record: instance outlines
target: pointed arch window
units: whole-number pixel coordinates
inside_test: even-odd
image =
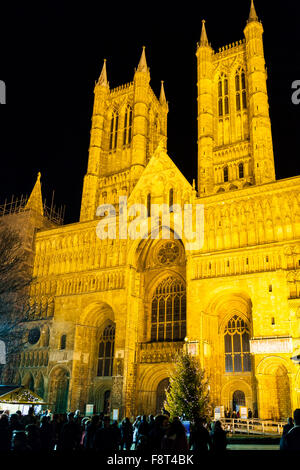
[[[241,111],[241,109],[247,109],[247,105],[246,84],[246,80],[245,73],[243,70],[239,70],[236,72],[235,79],[236,99],[236,109],[237,111]]]
[[[186,290],[184,282],[178,279],[172,277],[168,277],[158,285],[152,297],[151,310],[151,341],[179,341],[184,339],[186,335]]]
[[[148,217],[151,217],[151,196],[150,192],[147,196],[147,211]]]
[[[110,128],[109,150],[115,150],[117,146],[118,124],[119,126],[119,116],[118,112],[114,112],[112,115],[111,119]]]
[[[228,182],[229,179],[228,166],[226,166],[223,168],[223,172],[224,182]]]
[[[132,135],[132,108],[129,106],[127,106],[125,111],[124,124],[124,128],[123,143],[124,147],[125,145],[129,145],[131,143]]]
[[[219,116],[228,115],[229,113],[229,90],[228,79],[225,75],[221,75],[221,76],[218,83],[218,110]]]
[[[103,332],[100,338],[99,344],[98,359],[97,376],[112,376],[113,370],[114,349],[115,337],[115,326],[111,324],[104,328]]]
[[[251,371],[250,341],[250,332],[249,327],[245,321],[238,315],[234,315],[229,321],[226,326],[224,332],[225,361],[225,372],[247,372]]]
[[[62,350],[66,349],[66,345],[67,335],[65,334],[63,334],[60,339],[60,349]]]
[[[244,177],[244,164],[242,163],[240,163],[238,167],[239,173],[239,179],[245,178]]]
[[[174,196],[174,190],[172,187],[169,191],[169,211],[172,212],[173,212]]]

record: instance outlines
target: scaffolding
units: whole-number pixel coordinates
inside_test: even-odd
[[[10,202],[5,200],[4,204],[0,205],[0,217],[7,215],[16,214],[23,212],[29,211],[31,209],[26,207],[28,200],[27,194],[24,198],[23,194],[19,199],[15,199],[13,194]],[[54,204],[54,191],[53,191],[51,204],[49,208],[46,203],[46,198],[44,201],[43,206],[44,218],[45,216],[48,220],[57,225],[63,225],[65,213],[65,205],[61,205],[58,210]]]

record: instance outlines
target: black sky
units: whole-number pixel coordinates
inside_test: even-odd
[[[19,3],[2,8],[0,33],[1,45],[0,79],[5,81],[7,89],[7,104],[0,107],[0,204],[7,197],[30,193],[38,171],[42,171],[43,193],[49,202],[54,188],[56,202],[66,204],[66,222],[76,222],[79,216],[83,176],[86,171],[93,100],[93,88],[102,68],[103,58],[107,59],[108,76],[111,88],[133,80],[134,69],[137,65],[144,44],[151,75],[151,84],[155,94],[159,94],[161,80],[165,80],[165,89],[169,106],[168,129],[168,153],[191,183],[196,176],[197,155],[196,76],[196,44],[199,40],[202,18],[206,19],[208,37],[214,49],[243,38],[243,31],[250,8],[250,0],[162,2],[119,3],[100,0],[92,2],[73,3],[51,1]],[[300,173],[300,106],[291,104],[292,82],[300,78],[300,6],[298,1],[272,2],[256,0],[256,10],[263,23],[265,52],[268,74],[268,86],[277,179],[291,177]]]

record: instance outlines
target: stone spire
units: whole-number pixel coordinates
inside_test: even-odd
[[[137,70],[139,72],[148,72],[148,69],[146,59],[145,50],[145,46],[143,46],[143,48],[141,56]]]
[[[37,176],[37,179],[34,187],[28,200],[26,204],[25,209],[29,209],[33,210],[37,213],[42,216],[44,216],[44,212],[43,205],[41,187],[41,180],[40,182],[41,177],[41,173],[39,172]]]
[[[108,87],[109,85],[107,78],[106,63],[106,59],[104,59],[104,61],[101,73],[97,83],[97,85],[101,86],[105,86]]]
[[[160,96],[159,100],[161,105],[167,104],[164,88],[164,81],[161,81],[161,87]]]
[[[258,21],[258,17],[255,9],[254,2],[255,1],[251,0],[251,4],[249,17],[248,22],[254,21]]]
[[[200,46],[209,46],[209,44],[207,36],[205,24],[205,20],[203,18],[202,23],[202,28],[200,40]]]

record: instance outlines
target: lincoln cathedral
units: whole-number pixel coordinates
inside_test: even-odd
[[[263,45],[263,27],[252,1],[243,39],[215,50],[210,44],[204,19],[196,50],[197,72],[198,170],[192,185],[177,168],[167,150],[167,125],[168,105],[162,81],[160,95],[156,97],[150,85],[150,73],[144,47],[132,82],[110,89],[105,62],[95,88],[88,163],[84,178],[79,222],[64,225],[51,216],[43,204],[40,173],[29,198],[19,203],[18,210],[3,210],[2,219],[26,226],[26,247],[31,254],[33,274],[30,297],[34,318],[26,327],[26,346],[8,361],[2,374],[2,383],[22,384],[37,393],[56,412],[79,409],[84,413],[88,404],[98,413],[109,413],[118,408],[120,417],[160,411],[176,355],[183,347],[197,356],[208,377],[212,405],[233,409],[236,405],[248,406],[262,419],[286,419],[300,403],[300,367],[290,359],[300,353],[300,175],[276,181],[267,88],[267,77]],[[127,196],[129,204],[167,204],[170,209],[170,238],[98,238],[96,231],[100,218],[95,214],[100,204],[113,204],[119,217],[119,196]],[[204,208],[204,246],[197,250],[187,250],[185,237],[176,237],[172,204],[202,204]]]

